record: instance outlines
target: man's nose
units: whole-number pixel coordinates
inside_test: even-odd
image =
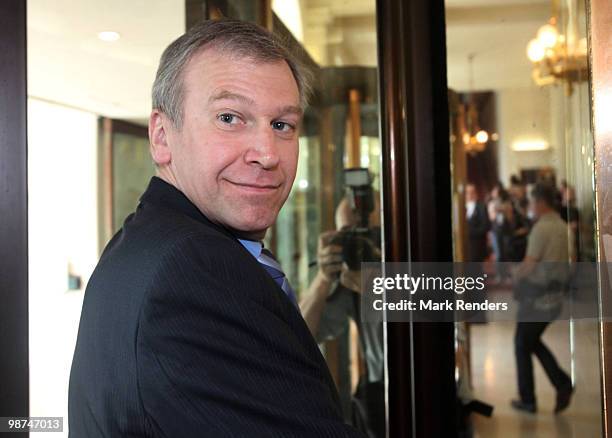
[[[249,164],[255,164],[260,166],[265,169],[274,169],[278,164],[280,158],[275,134],[271,126],[269,125],[260,127],[250,140],[250,145],[245,155],[245,161]]]

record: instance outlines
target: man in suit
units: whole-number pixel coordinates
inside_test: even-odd
[[[483,269],[482,262],[487,258],[488,254],[487,236],[490,229],[490,222],[487,210],[484,203],[479,200],[478,193],[476,187],[473,183],[467,183],[465,190],[467,231],[468,236],[466,248],[467,256],[465,261],[469,262],[466,266],[467,274],[473,277],[479,277],[483,275]],[[464,316],[471,322],[480,323],[486,323],[486,311],[471,311]],[[485,295],[471,295],[466,298],[474,304],[484,302]]]
[[[472,262],[481,262],[485,260],[488,255],[487,234],[490,229],[490,223],[487,211],[485,205],[479,201],[475,184],[467,183],[465,191],[468,240],[467,250],[468,254],[467,261]]]
[[[69,425],[70,437],[355,437],[359,434],[343,423],[334,384],[321,354],[297,308],[294,294],[277,261],[260,243],[289,194],[295,176],[298,156],[298,132],[308,88],[303,71],[284,46],[260,26],[231,20],[201,22],[170,45],[163,53],[153,88],[153,108],[149,123],[151,154],[158,169],[138,207],[106,247],[86,291],[70,379],[69,396]]]

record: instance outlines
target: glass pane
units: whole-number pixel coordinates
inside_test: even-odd
[[[118,132],[112,132],[113,141],[112,145],[113,161],[113,234],[118,231],[126,217],[136,209],[139,199],[150,180],[155,174],[155,166],[150,158],[148,134],[144,128],[142,134]]]
[[[382,324],[360,322],[360,261],[380,260],[380,148],[378,127],[375,1],[356,2],[330,1],[299,2],[273,1],[273,30],[292,40],[304,63],[310,66],[315,76],[315,91],[307,112],[300,142],[300,162],[293,190],[269,239],[299,295],[302,313],[314,337],[319,341],[339,391],[346,420],[371,436],[384,437],[384,353]],[[346,169],[362,169],[364,179],[348,184]]]
[[[506,264],[513,261],[523,267],[551,261],[568,263],[573,261],[592,262],[596,260],[593,153],[587,60],[586,2],[578,0],[526,1],[505,0],[486,2],[471,0],[446,0],[449,100],[452,122],[451,149],[453,153],[453,224],[455,260],[480,263],[488,276],[490,293],[516,297],[521,307],[534,298],[520,293],[532,279],[523,278]],[[484,314],[480,324],[457,323],[457,372],[460,398],[469,413],[469,401],[478,399],[495,407],[492,419],[475,414],[466,430],[473,428],[475,436],[495,437],[500,436],[601,436],[602,427],[598,318],[534,323],[487,322]],[[581,294],[598,294],[595,286],[572,285],[574,294],[568,302],[580,299]],[[555,416],[549,415],[569,400],[570,404],[564,412]],[[564,231],[556,242],[550,230],[555,227]],[[550,250],[555,242],[560,246],[559,252]],[[537,283],[536,291],[550,286]]]

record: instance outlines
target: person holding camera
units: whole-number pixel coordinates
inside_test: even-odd
[[[318,342],[334,339],[343,334],[347,327],[348,320],[352,319],[357,325],[360,345],[366,364],[366,376],[361,378],[356,392],[353,396],[351,416],[355,427],[361,422],[361,430],[372,437],[384,437],[384,349],[382,323],[362,322],[360,317],[361,283],[361,271],[360,262],[365,261],[380,261],[380,202],[374,195],[373,209],[368,214],[368,230],[356,230],[363,212],[353,206],[349,196],[342,199],[337,208],[335,218],[336,230],[324,232],[319,237],[317,259],[318,270],[307,291],[300,300],[300,309],[309,329]]]

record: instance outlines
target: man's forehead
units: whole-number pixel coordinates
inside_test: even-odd
[[[269,76],[267,71],[265,75],[260,69],[267,69],[271,67],[280,67],[286,71],[288,80],[286,84],[291,87],[291,92],[295,91],[295,102],[286,101],[278,103],[289,112],[303,113],[299,104],[300,98],[298,85],[294,75],[286,61],[282,59],[267,61],[258,60],[253,57],[240,57],[223,52],[213,47],[209,47],[200,51],[193,56],[186,67],[186,75],[196,80],[206,78],[208,104],[221,100],[232,100],[251,105],[255,103],[251,95],[252,90],[234,86],[234,80],[240,81],[241,79],[248,78],[250,72],[255,76]],[[282,84],[276,81],[273,86],[278,87]],[[196,85],[201,88],[202,83]],[[243,70],[247,69],[248,73]]]
[[[233,67],[240,69],[247,69],[253,72],[259,68],[263,68],[271,66],[282,67],[293,78],[295,83],[295,78],[286,60],[282,59],[273,59],[269,60],[259,59],[255,56],[250,56],[237,53],[233,53],[228,50],[222,50],[214,46],[201,49],[194,54],[186,65],[185,71],[193,71],[198,74],[216,71],[215,67],[219,67],[225,75]]]
[[[233,64],[254,64],[254,58],[247,56],[239,56],[235,53],[233,53],[228,49],[221,48],[214,44],[211,44],[196,50],[190,57],[189,64],[198,68],[201,68],[207,65],[213,65],[217,62],[229,62]]]

